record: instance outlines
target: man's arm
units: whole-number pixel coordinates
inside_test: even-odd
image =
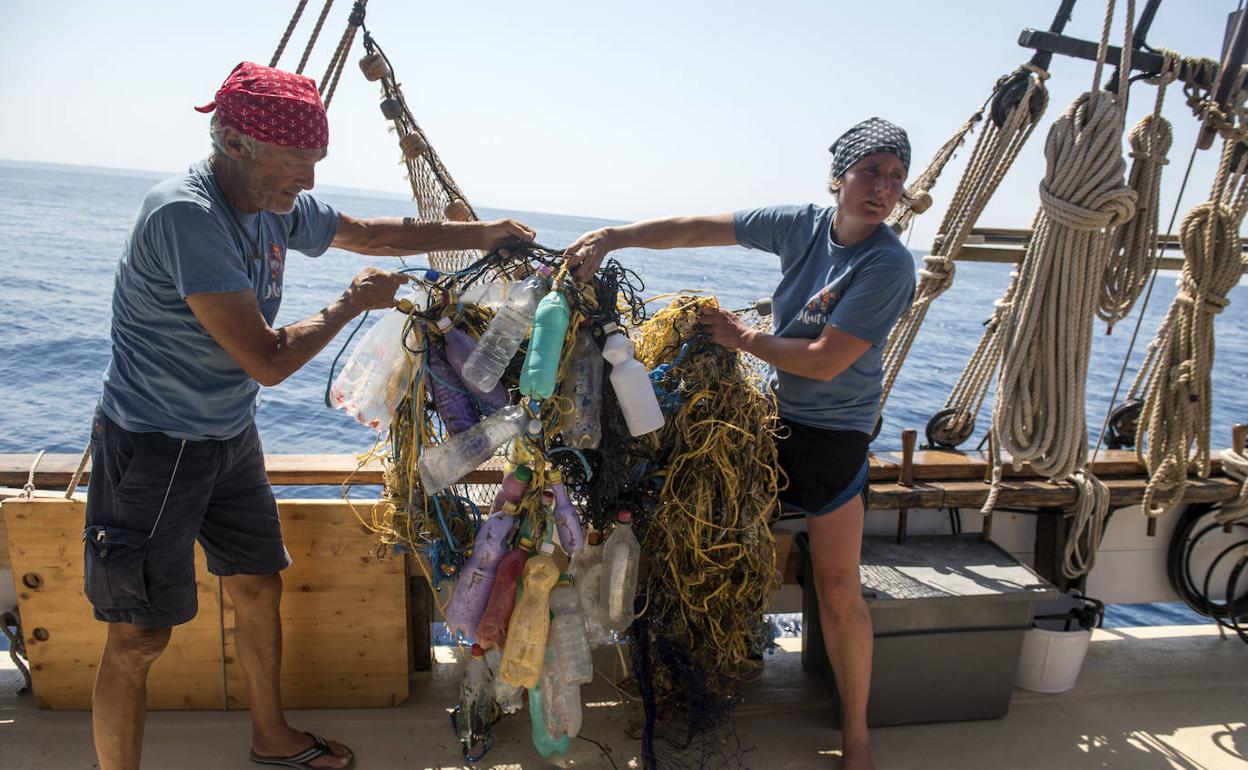
[[[737,241],[732,213],[717,215],[652,219],[622,226],[608,227],[582,234],[565,252],[571,266],[576,267],[575,278],[584,282],[595,273],[608,252],[624,248],[638,248],[661,249],[736,245]]]
[[[704,307],[700,319],[701,324],[714,342],[730,349],[738,349],[751,354],[785,372],[822,381],[830,381],[850,366],[871,347],[871,343],[832,326],[826,326],[818,337],[812,339],[780,337],[747,327],[733,314],[721,308]]]
[[[475,249],[486,251],[535,239],[535,232],[521,223],[508,219],[485,222],[419,222],[410,217],[359,219],[339,212],[338,227],[331,246],[366,255],[377,256],[403,256],[434,251],[449,251]]]
[[[187,302],[195,316],[213,338],[254,380],[267,387],[278,384],[311,360],[350,320],[366,310],[395,307],[394,292],[408,279],[402,274],[367,268],[357,275],[348,289],[336,300],[311,317],[274,330],[262,316],[255,292],[249,289],[231,292],[195,294],[187,297]]]

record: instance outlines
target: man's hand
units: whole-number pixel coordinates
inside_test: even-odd
[[[480,226],[482,239],[480,249],[487,252],[506,246],[512,246],[525,241],[533,241],[537,235],[533,229],[515,220],[509,219],[501,219],[483,223]]]
[[[735,350],[744,348],[757,332],[743,323],[736,315],[720,307],[706,305],[701,308],[699,322],[704,332],[710,337],[711,341],[728,349]]]
[[[585,282],[589,280],[597,271],[606,255],[615,248],[611,240],[611,233],[610,228],[603,228],[585,233],[565,250],[565,260],[569,263],[569,267],[575,269],[574,276],[577,281]]]
[[[408,282],[408,275],[397,272],[387,272],[370,266],[360,271],[354,278],[350,286],[344,294],[344,298],[353,309],[360,311],[394,308],[397,304],[396,293],[400,286]]]

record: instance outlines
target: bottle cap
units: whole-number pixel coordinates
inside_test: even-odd
[[[572,575],[568,573],[564,572],[565,573],[560,573],[558,581],[561,584],[572,584]]]
[[[554,550],[554,546],[553,542],[546,541],[542,543],[540,549],[541,553],[546,554],[553,554]]]
[[[518,508],[517,504],[513,502],[505,502],[501,510],[507,515],[514,516],[517,514]]]
[[[425,280],[432,282],[436,282],[440,278],[440,274],[436,269],[430,268],[425,271],[424,276]]]
[[[528,433],[532,435],[540,435],[543,427],[541,421],[533,418],[528,424]]]
[[[550,507],[554,505],[554,495],[552,491],[548,489],[542,491],[541,496],[541,504],[546,507]]]
[[[544,264],[538,264],[537,270],[544,278],[549,278],[553,272],[552,268]]]
[[[621,510],[618,514],[618,522],[626,524],[631,523],[632,515],[631,511],[627,510]]]
[[[520,549],[527,551],[533,551],[533,541],[527,536],[522,534],[517,544]]]
[[[604,334],[610,334],[618,330],[618,327],[615,323],[609,322],[602,326],[602,330]]]
[[[520,464],[511,469],[512,474],[516,479],[526,483],[532,478],[532,470],[528,465]]]
[[[451,319],[447,316],[441,316],[436,323],[437,329],[444,331],[451,327],[452,323]]]
[[[562,483],[563,478],[561,472],[556,469],[551,469],[547,475],[547,481],[551,484],[557,484]]]
[[[595,546],[600,545],[602,540],[601,532],[594,530],[588,533],[587,538],[588,545]]]
[[[484,649],[478,644],[474,643],[471,647],[471,655],[473,658],[484,657],[485,653]]]

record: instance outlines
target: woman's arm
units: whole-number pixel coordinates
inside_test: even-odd
[[[575,268],[576,280],[587,281],[598,269],[608,252],[624,248],[664,249],[735,245],[737,241],[731,213],[717,215],[653,219],[622,226],[612,226],[585,233],[566,249],[565,253],[571,267]]]
[[[734,314],[721,308],[707,306],[702,309],[700,323],[712,341],[730,349],[738,349],[751,354],[784,372],[822,381],[830,381],[850,366],[871,347],[871,343],[832,326],[826,326],[818,337],[812,339],[779,337],[744,325]]]

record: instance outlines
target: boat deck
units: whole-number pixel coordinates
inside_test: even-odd
[[[1065,694],[1043,695],[1015,689],[1008,716],[994,720],[881,728],[874,731],[876,765],[881,770],[956,768],[963,770],[1035,770],[1111,768],[1138,770],[1230,770],[1248,767],[1248,644],[1220,638],[1214,625],[1097,630],[1076,689]],[[840,737],[831,720],[829,694],[817,676],[804,673],[800,665],[800,640],[788,639],[784,649],[768,657],[763,676],[748,686],[735,718],[744,766],[759,769],[838,767]],[[438,662],[431,671],[414,676],[411,699],[393,709],[325,710],[290,712],[292,725],[324,733],[355,747],[359,768],[446,768],[466,766],[446,715],[457,699],[457,666]],[[554,763],[543,760],[531,745],[527,713],[507,717],[495,727],[495,748],[476,766],[513,769],[548,767],[639,768],[638,741],[629,737],[641,711],[602,679],[585,688],[585,735],[609,749],[609,758],[591,741],[574,740],[568,756]],[[88,712],[39,711],[30,696],[13,695],[22,680],[5,655],[0,663],[0,766],[24,770],[86,770],[95,767]],[[207,770],[246,767],[249,721],[244,712],[151,712],[146,726],[145,769]],[[602,650],[597,660],[601,671],[617,665],[610,650]]]

